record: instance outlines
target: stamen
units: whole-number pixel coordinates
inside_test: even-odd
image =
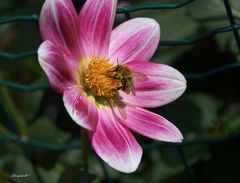
[[[93,96],[98,97],[105,97],[109,99],[110,99],[117,95],[118,93],[118,89],[122,84],[120,79],[115,79],[110,76],[118,75],[117,71],[114,71],[114,70],[116,66],[113,65],[108,63],[109,59],[106,58],[92,57],[90,61],[89,65],[85,73],[85,79],[84,84],[86,89],[90,91]]]

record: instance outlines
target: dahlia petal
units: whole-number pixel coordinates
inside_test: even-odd
[[[97,154],[107,163],[112,167],[120,171],[125,173],[129,173],[134,172],[137,168],[141,160],[142,154],[142,150],[134,137],[129,130],[125,128],[119,123],[110,110],[105,110],[107,111],[102,111],[101,116],[99,116],[99,121],[95,132],[92,138],[92,145]]]
[[[157,140],[165,141],[170,142],[180,142],[183,138],[182,134],[181,133],[176,126],[175,126],[167,120],[161,116],[146,110],[142,108],[136,107],[126,106],[125,109],[127,115],[126,119],[122,119],[121,122],[128,128],[144,136]]]
[[[72,0],[45,0],[40,16],[39,22],[40,30],[43,40],[48,40],[52,42],[54,44],[60,47],[64,48],[74,55],[75,58],[78,59],[80,58],[80,50],[79,33],[78,16],[76,11],[71,1]]]
[[[81,41],[85,44],[84,49],[85,47],[85,53],[89,56],[97,56],[106,57],[107,55],[108,50],[109,46],[110,34],[112,30],[113,23],[115,16],[117,0],[87,0],[82,9],[80,13],[79,21],[80,23],[80,27]]]
[[[44,41],[40,46],[38,50],[38,58],[40,65],[48,77],[50,83],[54,90],[61,93],[69,87],[75,81],[74,78],[72,70],[75,67],[71,64],[72,60],[72,59],[63,54],[63,53],[60,48],[57,47],[49,41]]]
[[[72,87],[64,92],[63,97],[64,104],[67,111],[73,120],[79,125],[88,130],[93,131],[97,128],[96,127],[98,120],[98,112],[95,104],[95,100],[94,97],[89,96],[87,97],[82,93],[80,88],[75,86],[76,87]]]
[[[123,101],[137,106],[146,108],[157,107],[164,105],[173,101],[183,94],[186,88],[186,81],[184,77],[180,72],[173,68],[169,66],[161,64],[147,62],[139,61],[134,61],[126,64],[129,68],[135,72],[140,73],[146,76],[148,80],[138,80],[136,77],[134,80],[134,86],[136,91],[135,95],[131,94],[127,94],[121,91],[120,94],[123,99]]]
[[[119,64],[123,64],[133,60],[142,60],[149,61],[153,55],[158,45],[160,37],[160,28],[158,23],[154,20],[150,18],[135,18],[125,22],[114,29],[111,34],[110,44],[109,51],[109,57],[113,60],[118,60]]]

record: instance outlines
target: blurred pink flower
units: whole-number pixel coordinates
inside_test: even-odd
[[[89,137],[93,148],[100,157],[112,167],[122,172],[130,173],[136,170],[140,162],[142,155],[142,150],[130,130],[134,131],[140,134],[153,139],[171,142],[180,142],[183,138],[181,132],[171,123],[163,117],[144,109],[161,106],[173,101],[181,95],[185,90],[186,86],[186,82],[182,74],[173,68],[166,65],[148,62],[154,53],[158,45],[160,37],[160,28],[158,23],[152,19],[148,18],[134,18],[118,26],[112,30],[113,23],[116,11],[117,0],[87,0],[80,13],[79,16],[70,0],[45,0],[40,17],[40,31],[44,41],[40,46],[38,50],[38,58],[41,66],[47,75],[50,83],[54,90],[63,94],[63,98],[64,104],[69,114],[77,124],[88,130]]]

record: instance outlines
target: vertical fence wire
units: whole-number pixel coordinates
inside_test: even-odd
[[[229,20],[231,25],[234,26],[236,25],[236,23],[232,13],[231,7],[229,1],[230,0],[224,0],[225,9],[226,9],[228,17]],[[240,53],[240,37],[238,31],[239,30],[233,30],[234,38],[235,36],[236,44],[237,44],[239,53]]]

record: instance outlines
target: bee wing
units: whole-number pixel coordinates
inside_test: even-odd
[[[148,77],[144,74],[139,72],[131,71],[132,76],[132,80],[127,82],[130,82],[128,83],[130,91],[134,96],[136,93],[135,87],[134,85],[134,81],[139,81],[143,82],[148,80]]]
[[[132,80],[127,80],[127,88],[130,89],[126,91],[129,95],[130,91],[133,95],[136,95],[136,91]]]
[[[129,86],[131,93],[135,96],[136,95],[136,91],[134,85],[133,84]]]
[[[143,81],[141,82],[146,81],[148,80],[148,78],[145,74],[138,72],[132,71],[132,73],[131,73],[133,77],[133,80],[138,81]]]

